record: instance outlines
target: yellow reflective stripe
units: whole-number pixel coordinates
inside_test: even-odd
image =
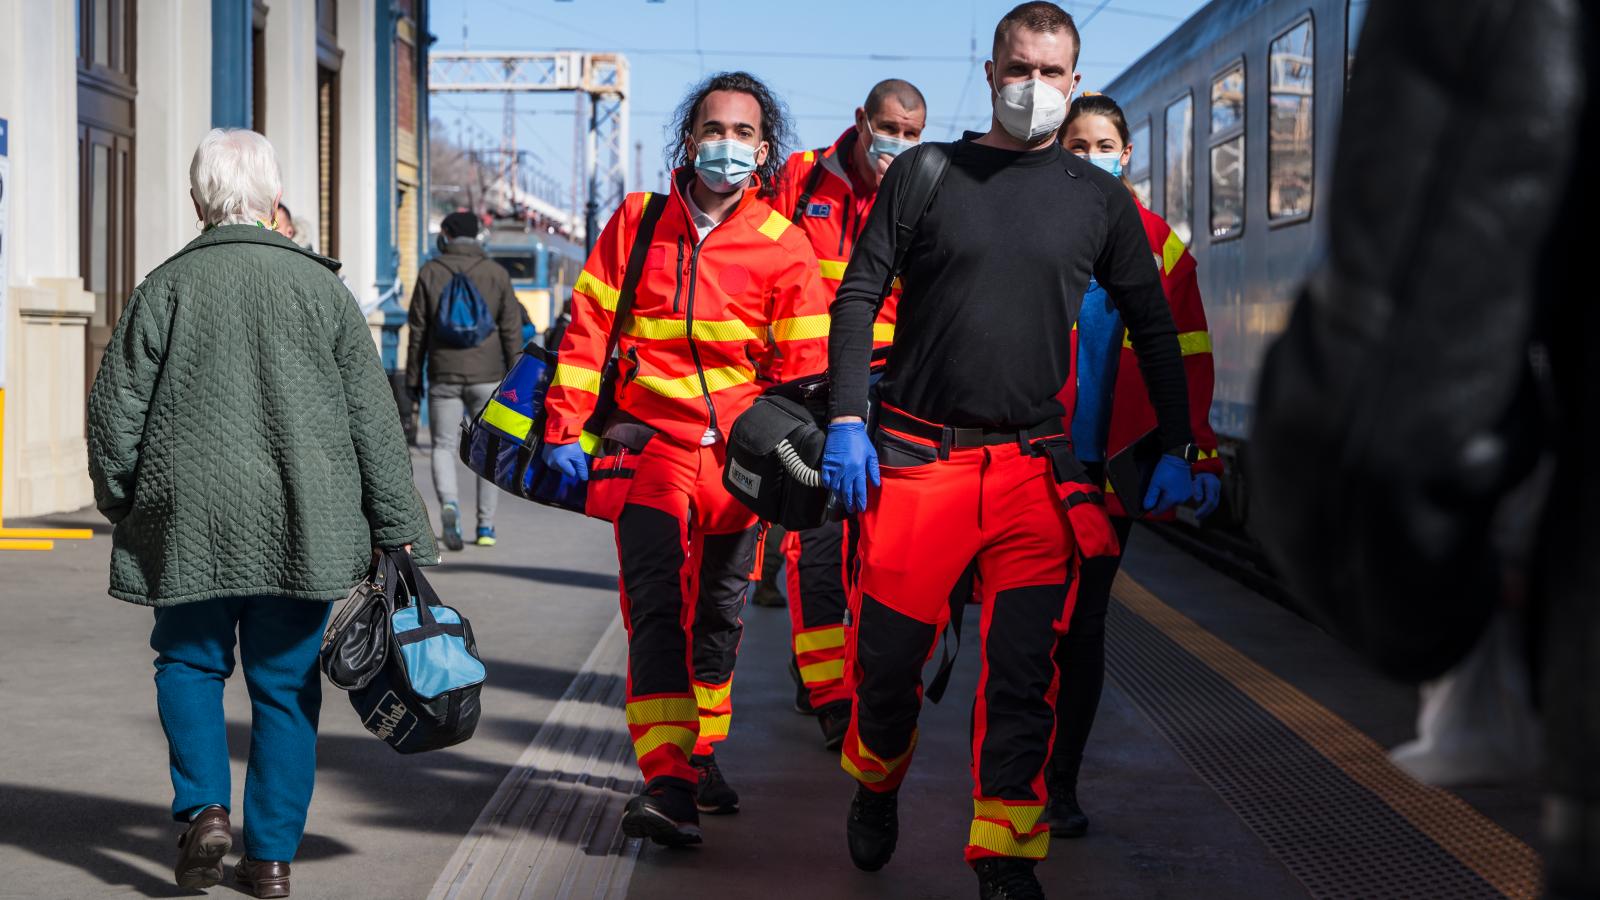
[[[914,730],[907,750],[892,761],[884,761],[871,752],[858,738],[857,748],[859,756],[876,764],[882,771],[863,771],[851,759],[849,753],[841,753],[841,766],[860,782],[871,784],[883,781],[901,767],[911,755],[917,745],[920,731]]]
[[[703,741],[709,738],[727,737],[731,727],[731,714],[722,714],[714,716],[701,716],[699,727],[699,740]]]
[[[579,444],[581,449],[589,456],[600,456],[602,437],[588,431],[583,431],[580,433]]]
[[[777,320],[772,327],[775,339],[781,342],[813,339],[825,337],[829,334],[831,318],[829,314],[817,314]]]
[[[1036,859],[1043,859],[1047,855],[1050,834],[1047,829],[1033,835],[1019,839],[1007,826],[993,822],[975,819],[972,823],[969,835],[969,845],[987,850],[998,855]]]
[[[1216,458],[1220,455],[1218,449],[1206,450],[1202,449],[1198,451],[1197,461],[1201,461]]]
[[[894,338],[895,330],[895,325],[891,323],[875,323],[873,329],[873,337],[874,343],[892,343]]]
[[[599,371],[569,364],[558,363],[551,387],[563,387],[579,390],[598,395],[601,387],[602,375]]]
[[[697,683],[693,684],[693,689],[698,708],[703,709],[715,708],[727,702],[731,694],[731,681],[720,685],[704,685]]]
[[[1163,274],[1170,274],[1181,259],[1186,249],[1183,242],[1174,231],[1169,233],[1162,250]]]
[[[482,421],[519,440],[525,439],[532,428],[533,419],[503,404],[498,399],[491,399],[483,411]]]
[[[574,286],[574,291],[585,294],[593,299],[608,311],[615,311],[617,307],[620,293],[619,289],[606,284],[586,270],[581,272]]]
[[[625,332],[631,336],[652,340],[665,340],[682,339],[688,335],[686,320],[648,317],[630,317]],[[708,321],[697,320],[694,324],[694,339],[711,342],[756,340],[756,335],[744,322],[737,320],[726,320]]]
[[[819,259],[819,270],[822,278],[833,280],[842,280],[848,265],[848,260],[833,260]]]
[[[846,641],[845,630],[843,626],[834,626],[817,630],[799,633],[794,636],[794,648],[796,653],[805,653],[843,647]]]
[[[815,157],[815,150],[807,150],[803,152],[803,158],[804,162],[810,163],[814,161]]]
[[[1188,356],[1212,352],[1212,342],[1208,331],[1202,330],[1198,331],[1182,332],[1177,334],[1181,355]],[[1123,347],[1127,349],[1133,349],[1132,337],[1125,332]]]
[[[998,800],[974,799],[974,817],[985,819],[1008,822],[1013,832],[1019,834],[1027,834],[1034,831],[1043,812],[1044,807],[1041,803],[1018,804],[1007,804]]]
[[[842,679],[844,671],[844,659],[833,659],[800,667],[801,681],[808,686],[835,681]]]
[[[1209,332],[1205,331],[1180,332],[1178,338],[1182,355],[1187,356],[1202,354],[1212,352],[1212,344]]]
[[[774,210],[769,215],[768,219],[757,230],[773,241],[777,241],[780,237],[790,226],[790,221],[786,217]]]
[[[696,721],[698,714],[698,707],[694,699],[689,697],[662,697],[645,700],[633,701],[626,704],[626,720],[629,725],[645,725],[670,722],[689,722]]]
[[[686,756],[691,753],[697,740],[697,730],[674,725],[659,725],[651,728],[642,736],[633,741],[636,754],[641,759],[650,753],[666,745],[676,745]]]
[[[699,375],[692,374],[678,378],[668,378],[639,374],[634,383],[643,388],[664,397],[675,399],[688,399],[702,396]],[[732,387],[748,383],[755,378],[751,371],[735,366],[704,370],[704,374],[707,386],[712,393]]]

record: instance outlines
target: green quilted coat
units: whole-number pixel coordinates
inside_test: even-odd
[[[159,607],[219,597],[266,594],[322,601],[340,599],[365,573],[373,547],[412,545],[419,560],[434,562],[437,554],[428,517],[417,491],[393,396],[359,305],[334,273],[339,264],[302,249],[276,233],[251,224],[214,227],[160,266],[136,289],[113,334],[89,397],[89,463],[98,508],[114,525],[109,593],[122,600]]]

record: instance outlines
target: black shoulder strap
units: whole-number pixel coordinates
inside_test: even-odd
[[[892,265],[880,296],[887,296],[896,278],[902,273],[912,241],[920,224],[941,184],[949,165],[949,145],[931,142],[922,144],[909,152],[914,155],[910,161],[911,169],[896,195],[894,213],[895,239]]]
[[[630,315],[653,233],[667,205],[668,197],[660,192],[652,192],[646,197],[640,222],[636,230],[626,263],[624,278],[619,293],[618,303],[603,360],[609,359],[617,349],[625,320]]]
[[[802,192],[799,196],[791,218],[794,224],[799,225],[813,195],[820,186],[825,173],[823,166],[827,147],[813,151],[816,157],[815,163],[808,176]]]

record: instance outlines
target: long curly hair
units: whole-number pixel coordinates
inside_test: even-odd
[[[692,138],[695,118],[706,97],[713,91],[734,91],[748,94],[756,100],[761,112],[761,138],[770,145],[766,161],[759,166],[756,173],[761,185],[760,196],[767,198],[776,194],[780,174],[794,142],[786,106],[763,82],[745,71],[717,73],[707,78],[685,97],[678,106],[667,129],[668,142],[665,155],[669,168],[675,169],[693,164],[688,152],[688,140]]]

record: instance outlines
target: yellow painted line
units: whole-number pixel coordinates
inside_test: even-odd
[[[1253,700],[1354,781],[1367,789],[1468,869],[1509,898],[1538,898],[1542,864],[1537,852],[1452,793],[1419,782],[1392,764],[1383,748],[1358,729],[1167,604],[1125,573],[1118,573],[1112,596]]]
[[[8,528],[0,527],[0,539],[40,539],[63,540],[91,540],[94,534],[91,529],[50,529]]]
[[[0,551],[45,551],[52,550],[54,546],[53,540],[0,539]]]

